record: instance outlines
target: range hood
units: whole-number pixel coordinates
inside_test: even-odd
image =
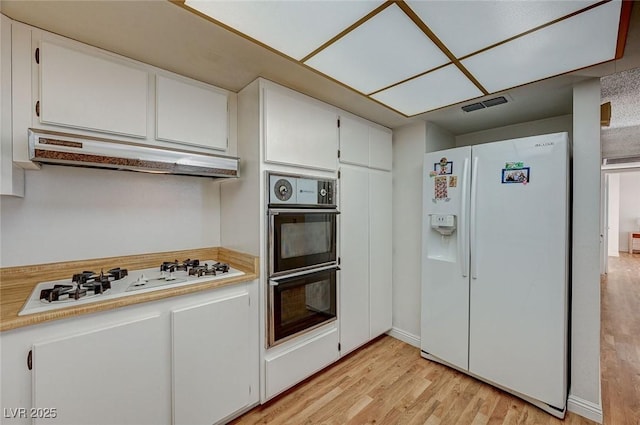
[[[29,129],[29,152],[30,160],[38,163],[144,172],[152,173],[186,175],[202,177],[223,178],[233,178],[238,177],[238,158],[179,149],[160,147],[155,147],[122,141],[33,129]]]

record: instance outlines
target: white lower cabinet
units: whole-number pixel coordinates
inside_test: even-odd
[[[266,399],[269,399],[300,382],[314,373],[334,362],[339,358],[338,343],[338,332],[336,327],[330,325],[325,329],[320,331],[307,339],[297,342],[293,345],[284,345],[270,350],[265,356],[265,369]]]
[[[129,424],[134,425],[151,424],[168,424],[170,411],[167,407],[169,391],[163,372],[166,368],[169,357],[163,344],[162,333],[167,332],[159,315],[118,323],[118,324],[45,342],[33,344],[33,412],[29,412],[35,424]]]
[[[189,425],[223,423],[259,402],[259,346],[258,303],[250,299],[257,296],[257,281],[192,294],[6,331],[0,333],[1,405],[3,416],[0,422],[15,425],[37,424],[94,425],[130,424],[135,425]]]
[[[218,422],[247,405],[250,397],[249,338],[250,311],[248,293],[241,293],[232,296],[177,310],[171,312],[172,331],[173,387],[173,424],[206,425]]]
[[[341,261],[340,288],[340,330],[341,354],[344,355],[392,328],[392,301],[391,234],[392,176],[390,172],[342,164],[340,171],[340,254]]]

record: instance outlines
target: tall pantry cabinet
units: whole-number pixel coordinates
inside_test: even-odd
[[[340,123],[340,237],[341,274],[340,281],[340,310],[341,354],[344,355],[392,328],[391,248],[392,188],[392,136],[391,131],[350,115],[341,114]]]

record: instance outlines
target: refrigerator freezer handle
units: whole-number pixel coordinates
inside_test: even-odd
[[[461,258],[460,262],[462,277],[467,277],[469,268],[469,255],[467,247],[469,243],[468,238],[467,223],[466,204],[468,197],[468,172],[469,160],[465,159],[463,163],[463,169],[461,193],[461,203],[459,217],[458,242],[458,251]]]
[[[470,228],[470,239],[471,261],[471,275],[472,279],[477,279],[477,256],[476,241],[477,223],[476,219],[477,211],[477,181],[478,161],[478,157],[474,157],[473,161],[471,181]]]

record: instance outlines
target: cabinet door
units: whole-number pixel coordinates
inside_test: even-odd
[[[0,15],[0,134],[0,195],[11,195],[24,197],[24,171],[16,166],[13,162],[12,127],[12,21],[4,15]]]
[[[173,364],[173,405],[174,423],[191,425],[216,423],[247,405],[249,401],[250,390],[249,337],[249,293],[242,293],[203,304],[172,312]]]
[[[40,46],[40,122],[50,124],[145,138],[147,133],[148,74],[144,71],[130,66],[107,55],[99,53],[91,54],[49,42],[44,40]]]
[[[369,310],[369,172],[367,168],[343,165],[341,169],[340,188],[340,255],[341,261],[340,284],[340,306],[339,311],[341,350],[341,354],[345,354],[368,341],[370,335]]]
[[[33,344],[33,407],[37,409],[56,409],[56,417],[35,418],[34,424],[129,424],[133,425],[148,424],[170,424],[170,390],[162,372],[169,367],[169,348],[163,344],[162,332],[168,332],[166,325],[158,316],[152,316],[69,337]]]
[[[368,166],[369,158],[369,127],[366,123],[348,116],[340,116],[340,162],[364,166]]]
[[[265,161],[333,171],[337,170],[338,129],[337,124],[337,113],[329,107],[295,93],[265,87],[263,93],[265,153]]]
[[[369,139],[370,143],[369,148],[369,167],[378,169],[392,171],[392,134],[390,130],[385,130],[375,127],[369,127]]]
[[[392,176],[390,172],[374,170],[369,171],[369,256],[370,306],[370,319],[371,339],[376,337],[391,329],[392,325],[392,197]]]
[[[226,151],[228,132],[227,93],[214,87],[195,82],[190,83],[158,75],[156,81],[156,109],[157,118],[156,139],[161,140],[197,145]]]

